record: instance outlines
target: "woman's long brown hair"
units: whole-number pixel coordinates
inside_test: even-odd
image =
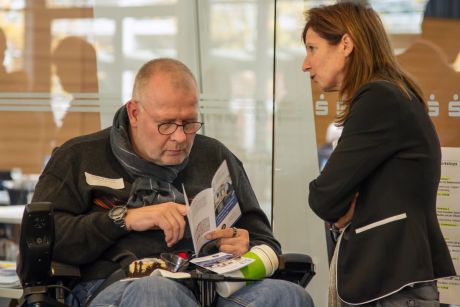
[[[341,40],[344,34],[348,34],[352,39],[354,47],[346,64],[344,80],[339,91],[339,97],[344,107],[342,113],[338,115],[336,120],[337,124],[343,124],[348,116],[352,99],[357,90],[365,84],[377,80],[385,80],[396,84],[408,98],[412,99],[412,92],[427,109],[421,88],[401,69],[394,56],[390,43],[379,16],[372,8],[351,2],[343,2],[333,5],[313,8],[305,12],[306,22],[302,35],[304,43],[307,30],[311,29],[332,45],[337,45]]]

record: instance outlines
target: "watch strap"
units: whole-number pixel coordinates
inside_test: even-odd
[[[126,205],[122,205],[120,206],[116,206],[112,208],[109,212],[109,218],[117,225],[121,228],[127,230],[129,230],[125,222],[125,218],[127,214],[128,210],[127,206]]]

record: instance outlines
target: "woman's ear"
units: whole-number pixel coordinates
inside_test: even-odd
[[[349,34],[345,33],[342,37],[341,41],[342,47],[343,52],[346,57],[350,55],[353,50],[354,46],[353,40],[352,39]]]

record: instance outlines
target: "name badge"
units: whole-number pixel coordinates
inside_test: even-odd
[[[107,178],[91,174],[87,172],[84,172],[87,184],[93,186],[101,186],[108,187],[114,189],[121,189],[125,188],[123,178],[115,178],[117,179]]]

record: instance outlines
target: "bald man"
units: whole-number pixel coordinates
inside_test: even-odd
[[[91,300],[90,306],[112,305],[123,306],[196,306],[200,303],[191,288],[166,278],[149,276],[128,282],[118,281],[125,276],[119,273],[134,260],[149,257],[158,257],[160,253],[193,250],[193,243],[187,222],[184,196],[181,192],[182,183],[187,189],[188,195],[192,197],[209,186],[215,172],[222,162],[226,160],[239,203],[242,215],[233,228],[215,230],[208,235],[208,239],[216,239],[218,250],[240,256],[247,252],[252,246],[266,244],[279,254],[281,245],[274,239],[268,220],[259,206],[241,162],[221,142],[197,133],[202,126],[199,116],[198,91],[194,76],[184,64],[174,59],[156,59],[145,64],[137,74],[131,100],[117,111],[111,127],[96,133],[72,139],[55,151],[37,185],[33,201],[50,201],[54,204],[56,237],[53,260],[80,266],[83,280],[73,289],[83,304]],[[313,306],[311,298],[303,288],[286,281],[267,279],[245,287],[227,298],[217,297],[217,306]],[[69,255],[68,250],[78,251]]]

